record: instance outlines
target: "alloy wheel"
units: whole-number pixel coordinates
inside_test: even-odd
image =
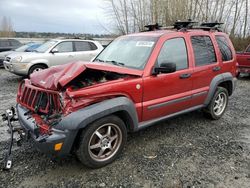
[[[227,101],[227,97],[225,93],[223,92],[222,92],[218,94],[214,102],[214,106],[213,108],[215,115],[220,116],[224,111],[226,107]]]
[[[88,150],[90,155],[92,159],[99,162],[108,160],[109,159],[116,154],[122,142],[122,133],[120,127],[115,124],[111,123],[107,123],[98,128],[92,135],[89,142],[88,146]]]

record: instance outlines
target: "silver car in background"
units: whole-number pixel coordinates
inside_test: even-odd
[[[21,46],[21,47],[8,51],[0,52],[0,67],[3,67],[3,62],[5,58],[6,57],[11,54],[17,53],[20,52],[31,52],[33,51],[41,45],[40,43],[38,43],[30,42],[26,44]]]
[[[39,47],[33,52],[19,53],[11,54],[5,58],[4,62],[4,66],[6,70],[17,75],[25,76],[29,76],[31,73],[45,69],[52,66],[59,65],[81,60],[82,61],[89,61],[93,59],[98,53],[102,51],[103,47],[99,42],[90,40],[72,39],[54,39],[46,42]]]

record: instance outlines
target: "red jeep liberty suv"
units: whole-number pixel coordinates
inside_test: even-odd
[[[113,161],[123,149],[127,138],[127,133],[137,131],[162,120],[199,109],[203,109],[205,116],[215,120],[221,118],[227,107],[229,98],[235,88],[236,64],[236,56],[234,48],[228,36],[215,27],[211,27],[209,24],[194,28],[184,22],[177,22],[174,28],[170,29],[137,33],[119,37],[108,46],[91,62],[77,62],[51,68],[32,74],[29,79],[25,79],[19,86],[17,97],[17,113],[21,126],[25,131],[27,137],[32,139],[39,150],[47,154],[64,155],[74,152],[80,161],[85,165],[92,168],[101,167]]]

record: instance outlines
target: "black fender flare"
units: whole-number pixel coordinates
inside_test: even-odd
[[[117,112],[120,112],[125,111],[129,116],[131,120],[128,128],[132,130],[139,125],[138,124],[138,119],[136,109],[134,104],[129,98],[125,97],[116,97],[118,98],[109,99],[86,107],[77,111],[73,112],[67,116],[62,118],[62,119],[59,124],[57,124],[54,128],[63,130],[67,130],[71,131],[78,130],[84,128],[91,123],[101,118]]]
[[[235,82],[236,80],[231,73],[227,72],[228,73],[223,73],[216,76],[215,76],[211,82],[209,91],[204,103],[205,106],[207,106],[210,102],[214,94],[215,93],[218,86],[220,84],[226,81],[231,81],[232,83],[233,89],[234,91],[235,86]]]

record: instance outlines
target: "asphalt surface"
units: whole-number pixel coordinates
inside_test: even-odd
[[[230,100],[228,108],[221,120],[213,121],[204,118],[202,112],[198,111],[183,115],[173,119],[159,123],[140,132],[129,134],[127,144],[122,154],[116,161],[109,165],[100,169],[89,169],[80,164],[73,155],[63,159],[52,159],[38,152],[33,148],[31,143],[26,143],[20,147],[14,146],[13,155],[13,168],[9,171],[0,170],[0,187],[6,188],[11,187],[97,187],[173,187],[177,188],[182,187],[216,187],[220,188],[229,187],[233,188],[238,187],[242,188],[246,187],[250,187],[250,92],[250,77],[242,77],[238,81],[236,90]],[[5,109],[15,104],[17,85],[21,78],[4,71],[0,68],[0,113],[3,113]],[[5,123],[0,120],[0,164],[3,165],[3,158],[9,137]]]

